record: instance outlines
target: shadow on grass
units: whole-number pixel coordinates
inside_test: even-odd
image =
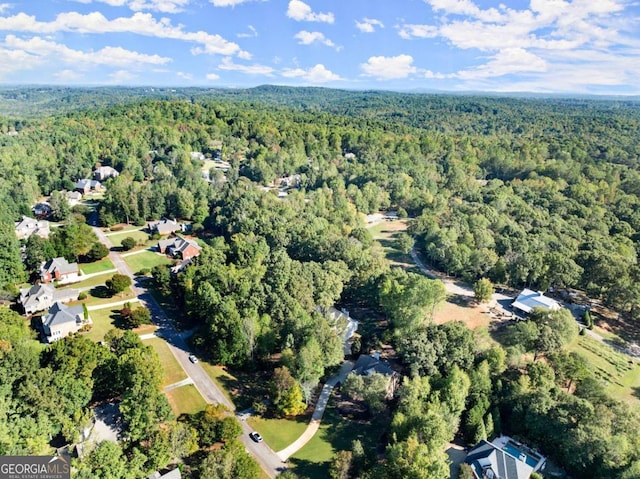
[[[233,401],[239,411],[252,407],[255,401],[259,401],[268,400],[270,393],[270,373],[263,371],[254,371],[232,370],[227,369],[227,371],[233,378],[226,375],[220,375],[216,379],[229,394]]]
[[[640,387],[633,387],[632,390],[632,394],[635,398],[640,399]]]
[[[98,285],[100,286],[93,287],[90,291],[91,296],[98,298],[104,299],[113,297],[113,293],[107,287],[103,285]]]

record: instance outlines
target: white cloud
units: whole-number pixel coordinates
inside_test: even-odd
[[[157,20],[150,14],[137,12],[130,17],[119,17],[109,21],[101,12],[94,12],[87,14],[81,14],[77,12],[59,13],[54,20],[49,22],[36,20],[35,16],[22,13],[9,17],[0,17],[0,30],[17,31],[46,34],[60,32],[69,32],[89,34],[122,33],[134,34],[151,37],[179,40],[197,44],[192,50],[193,54],[208,54],[237,55],[243,52],[236,43],[231,42],[216,34],[210,34],[204,31],[190,32],[183,31],[183,25],[173,26],[168,18]]]
[[[378,78],[384,80],[405,78],[417,72],[417,68],[413,65],[413,56],[402,54],[394,57],[374,56],[369,58],[367,62],[360,65],[360,68],[364,71],[364,75]]]
[[[235,7],[235,6],[240,4],[249,2],[255,0],[209,0],[214,6],[219,7],[228,7],[230,6]],[[267,0],[263,0],[261,1],[265,1]]]
[[[357,28],[362,32],[367,33],[371,33],[375,32],[375,27],[385,28],[382,22],[376,19],[363,18],[361,22],[356,20],[355,23]]]
[[[507,48],[499,51],[488,63],[479,66],[475,68],[461,71],[456,74],[457,78],[466,79],[491,78],[511,74],[527,72],[546,72],[549,66],[547,62],[538,56],[520,48]]]
[[[250,30],[250,33],[241,33],[236,35],[240,38],[245,38],[258,37],[258,33],[256,29],[253,25],[248,25],[248,29]]]
[[[256,64],[251,65],[247,65],[235,64],[230,57],[225,57],[220,65],[217,67],[222,70],[235,71],[251,75],[256,75],[273,76],[274,70],[273,68],[266,65]]]
[[[4,12],[10,8],[11,8],[11,4],[7,3],[0,3],[0,14],[4,13]]]
[[[125,70],[118,70],[108,76],[109,80],[109,83],[118,85],[123,84],[127,84],[138,77],[137,75]]]
[[[76,71],[68,69],[66,69],[59,72],[52,74],[56,79],[63,83],[67,83],[76,82],[84,78],[82,74]]]
[[[186,80],[192,80],[193,78],[193,74],[180,71],[176,73],[178,77],[179,77]]]
[[[209,73],[206,75],[206,79],[212,81],[218,80],[220,77],[220,76],[214,73]]]
[[[37,67],[44,63],[46,59],[40,56],[31,55],[27,52],[22,50],[6,49],[0,46],[0,64],[3,66],[0,70],[0,78],[2,78],[8,74],[16,71],[29,70]]]
[[[325,37],[323,33],[319,32],[310,32],[303,30],[293,36],[300,41],[297,43],[304,45],[309,45],[316,42],[323,44],[330,47],[335,47],[335,44],[329,39]]]
[[[98,65],[111,66],[115,67],[136,66],[144,64],[161,65],[168,63],[172,59],[155,55],[148,55],[118,47],[105,47],[96,51],[83,51],[71,49],[65,45],[57,43],[37,37],[33,37],[27,40],[21,39],[13,35],[8,35],[2,45],[17,51],[22,51],[34,57],[39,57],[45,62],[53,58],[64,63],[73,64],[81,68],[85,68]]]
[[[334,14],[330,12],[328,13],[317,13],[313,12],[310,6],[300,0],[290,0],[287,11],[287,17],[299,21],[323,22],[332,24],[335,20]]]
[[[399,36],[404,39],[421,38],[433,38],[439,35],[439,29],[436,27],[431,25],[411,24],[403,24],[399,29]]]
[[[191,0],[74,0],[80,3],[87,4],[94,2],[106,3],[107,4],[114,7],[119,7],[126,6],[134,11],[151,10],[166,13],[178,13],[184,10],[184,7],[189,4]]]
[[[326,83],[326,82],[342,80],[340,76],[330,71],[322,64],[318,64],[307,70],[299,68],[293,69],[283,69],[282,76],[289,78],[301,78],[307,82],[315,84]]]

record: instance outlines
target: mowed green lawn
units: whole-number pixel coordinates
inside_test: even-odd
[[[165,393],[175,415],[178,416],[182,414],[194,414],[204,409],[207,404],[195,386],[189,384],[166,392]]]
[[[92,263],[80,264],[80,269],[83,274],[87,275],[115,269],[115,267],[108,257],[103,259]]]
[[[84,334],[92,340],[98,342],[103,340],[105,335],[110,329],[119,328],[122,326],[119,319],[119,313],[123,306],[117,306],[112,308],[107,308],[91,311],[89,313],[93,323],[90,331]],[[146,334],[154,332],[157,328],[155,325],[144,325],[133,330],[138,335]],[[139,302],[131,302],[134,308],[139,306]]]
[[[131,237],[135,239],[137,243],[146,243],[150,235],[146,232],[139,229],[137,230],[131,230],[123,232],[119,232],[116,234],[110,234],[108,237],[110,242],[115,246],[121,246],[122,240],[128,237]]]
[[[69,287],[70,288],[76,288],[74,289],[90,287],[101,285],[104,285],[106,281],[112,277],[116,273],[107,273],[105,274],[97,275],[75,283],[67,285],[64,285],[65,288]]]
[[[226,369],[221,366],[213,365],[203,359],[200,363],[200,365],[209,376],[218,386],[229,401],[233,404],[233,398],[228,389],[228,385],[237,383],[238,379],[226,371]]]
[[[640,369],[640,364],[634,362],[631,357],[616,351],[607,344],[603,344],[587,336],[580,336],[569,345],[569,349],[584,356],[591,371],[597,379],[603,382],[607,391],[615,398],[636,406],[640,405]]]
[[[164,371],[162,387],[164,387],[186,379],[187,375],[184,370],[171,351],[169,347],[163,339],[159,338],[144,339],[144,344],[153,347],[158,355]]]
[[[269,419],[258,417],[251,417],[246,421],[252,428],[260,433],[267,444],[276,452],[284,449],[296,440],[305,430],[309,423],[309,415],[291,419]]]
[[[323,479],[329,477],[329,466],[336,451],[341,450],[351,450],[353,440],[359,439],[366,451],[375,450],[381,436],[386,428],[386,416],[382,415],[377,416],[368,422],[356,422],[341,417],[334,406],[330,404],[326,410],[319,430],[309,442],[293,456],[288,460],[295,467],[293,471],[303,477],[307,477],[311,479]]]
[[[149,251],[146,251],[122,257],[125,261],[134,272],[137,272],[144,269],[150,269],[158,265],[164,265],[172,263],[167,256],[161,254]]]

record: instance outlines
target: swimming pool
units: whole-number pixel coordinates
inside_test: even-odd
[[[509,454],[517,459],[521,460],[534,469],[537,464],[538,464],[539,458],[533,456],[528,454],[523,451],[516,445],[511,442],[507,442],[502,449]]]

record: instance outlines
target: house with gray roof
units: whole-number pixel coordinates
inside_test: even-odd
[[[46,315],[41,318],[44,335],[48,343],[54,342],[79,331],[83,325],[90,322],[90,318],[84,320],[84,311],[82,305],[72,306],[67,306],[60,302],[55,302]]]
[[[175,220],[164,218],[161,220],[149,223],[148,226],[149,231],[152,235],[156,233],[162,236],[168,235],[180,231],[186,231],[186,225],[179,223]]]
[[[104,181],[109,178],[115,178],[120,174],[117,170],[110,166],[101,166],[95,169],[93,173],[94,179],[100,181]]]
[[[159,240],[158,247],[159,252],[184,260],[188,260],[199,255],[201,250],[201,248],[195,241],[184,238],[178,235],[164,240]]]
[[[77,263],[69,263],[65,258],[59,257],[42,263],[39,272],[41,281],[44,283],[48,283],[53,281],[57,281],[61,284],[64,284],[79,281],[79,269]]]
[[[30,287],[26,288],[20,290],[20,295],[17,301],[23,308],[26,314],[32,314],[39,311],[43,311],[51,307],[56,302],[64,303],[78,299],[79,294],[79,290],[75,289],[56,289],[50,284],[37,284]]]
[[[469,452],[465,461],[472,468],[474,475],[477,479],[529,479],[531,473],[542,469],[546,463],[546,459],[536,452],[506,436],[501,436],[492,442],[483,440]]]
[[[48,238],[50,231],[50,226],[48,221],[44,220],[39,220],[32,218],[23,215],[21,220],[15,223],[15,232],[18,239],[27,239],[33,234],[34,234],[43,238]]]
[[[156,471],[149,476],[148,475],[148,479],[180,479],[182,478],[181,474],[180,469],[176,468],[162,475],[157,471]]]
[[[392,399],[399,384],[399,374],[391,368],[387,362],[379,360],[379,353],[376,352],[372,355],[360,355],[353,368],[350,374],[355,374],[363,376],[368,376],[374,374],[380,374],[388,377],[388,382],[386,390],[386,399]]]
[[[102,189],[102,185],[100,181],[89,179],[79,179],[75,184],[74,189],[86,195],[92,191],[99,191]]]
[[[553,299],[546,296],[541,292],[537,292],[529,289],[524,289],[512,304],[512,308],[516,309],[526,314],[530,314],[534,308],[542,308],[546,310],[557,310],[561,308],[560,304]]]

